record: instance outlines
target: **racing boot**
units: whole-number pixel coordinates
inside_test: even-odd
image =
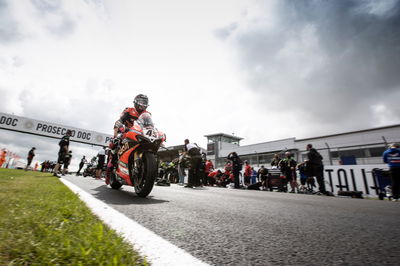
[[[108,186],[110,183],[110,178],[111,174],[114,169],[115,164],[116,166],[117,157],[116,150],[111,150],[110,153],[109,160],[107,165],[106,176],[105,182]]]
[[[112,139],[109,143],[109,144],[107,155],[108,155],[107,162],[108,160],[106,171],[106,175],[105,182],[108,186],[110,183],[110,177],[112,170],[113,172],[114,164],[114,159],[116,152],[117,146],[115,142],[114,143],[115,139]]]

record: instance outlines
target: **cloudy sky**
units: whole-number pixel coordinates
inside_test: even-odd
[[[140,92],[150,97],[150,111],[158,128],[167,134],[168,146],[181,144],[184,138],[188,138],[202,146],[206,145],[205,134],[224,132],[243,137],[242,145],[291,137],[302,138],[400,123],[400,0],[348,0],[344,1],[300,0],[268,0],[262,1],[240,0],[150,0],[146,1],[98,0],[27,0],[15,1],[0,0],[0,111],[33,118],[111,134],[113,124],[125,107],[131,106],[134,96]],[[24,157],[30,145],[38,147],[36,160],[56,159],[57,141],[0,131],[0,146],[12,149]],[[82,145],[72,144],[76,147],[75,159],[93,151]]]

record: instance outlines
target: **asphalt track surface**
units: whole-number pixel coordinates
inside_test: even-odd
[[[283,193],[206,187],[193,189],[178,186],[164,187],[155,186],[151,194],[145,199],[136,196],[133,188],[124,186],[119,190],[114,190],[105,185],[103,181],[73,176],[64,177],[79,187],[150,230],[201,260],[212,265],[400,265],[400,202],[394,202]]]

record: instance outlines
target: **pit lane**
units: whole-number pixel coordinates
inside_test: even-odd
[[[124,186],[120,191],[113,190],[106,186],[103,181],[67,175],[65,178],[93,196],[204,262],[214,265],[345,265],[397,265],[400,255],[399,243],[400,229],[398,225],[400,216],[400,203],[374,200],[366,200],[260,191],[238,190],[208,187],[204,188],[190,189],[175,185],[168,187],[155,186],[148,198],[144,199],[136,196],[132,188]]]

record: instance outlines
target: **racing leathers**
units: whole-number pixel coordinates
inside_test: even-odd
[[[134,107],[128,107],[124,109],[124,110],[121,114],[119,119],[115,122],[114,127],[114,138],[116,138],[119,132],[120,133],[124,133],[126,127],[132,127],[135,120],[137,120],[140,115],[144,112],[147,112],[145,111],[141,112],[137,111]]]

